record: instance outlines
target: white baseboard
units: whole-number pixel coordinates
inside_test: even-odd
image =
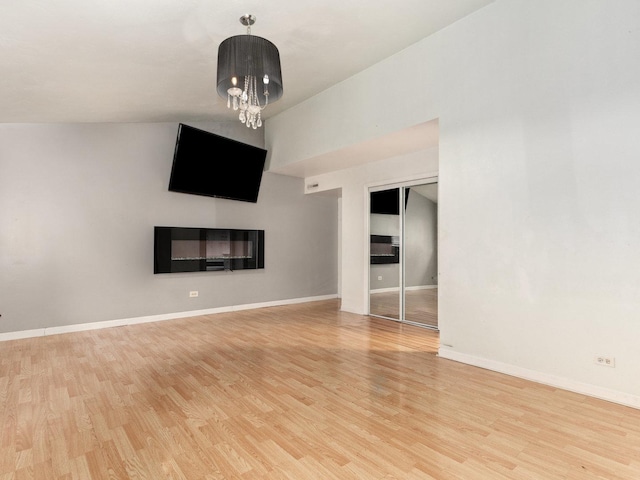
[[[188,311],[121,319],[79,324],[52,327],[14,332],[0,333],[0,341],[5,341],[67,333],[147,323],[183,318],[198,316],[245,310],[302,303],[339,298],[335,294],[333,295],[328,295],[281,300],[241,305],[228,306],[199,310]]]
[[[511,365],[477,356],[457,352],[441,345],[438,355],[443,358],[501,373],[547,385],[589,396],[638,409],[640,409],[640,396],[632,395],[627,393],[577,381]]]
[[[413,286],[405,287],[406,292],[407,291],[413,291],[430,289],[434,289],[438,288],[438,285],[419,285],[417,286]]]
[[[22,331],[10,332],[0,334],[0,341],[5,341],[21,339],[37,337],[44,336],[44,329],[34,329],[32,330],[26,330]]]
[[[397,292],[399,291],[399,287],[386,287],[388,288],[384,288],[372,289],[371,288],[370,293],[380,293]]]

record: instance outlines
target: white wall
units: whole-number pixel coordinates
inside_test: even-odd
[[[270,121],[267,142],[275,144],[282,165],[438,117],[440,126],[439,217],[440,318],[442,355],[639,406],[640,324],[640,265],[637,260],[640,232],[637,209],[640,204],[640,61],[640,3],[636,0],[500,0]],[[343,261],[343,296],[349,287],[356,290],[345,297],[357,297],[366,285],[357,277],[362,265]],[[362,216],[363,198],[355,193],[343,197],[345,215],[355,220]],[[397,95],[398,71],[416,87],[414,96]],[[596,353],[616,356],[616,368],[602,368],[592,362]],[[313,128],[298,119],[312,109]],[[363,237],[361,225],[347,233]],[[294,141],[282,146],[284,132]],[[355,310],[362,305],[346,303]]]
[[[449,351],[545,374],[552,383],[561,378],[597,386],[592,392],[626,402],[625,394],[633,394],[638,407],[640,351],[635,343],[640,333],[640,270],[635,259],[640,238],[635,206],[639,203],[640,106],[640,1],[577,1],[549,2],[503,1],[467,23],[456,35],[455,44],[474,44],[474,48],[457,50],[458,61],[447,71],[450,78],[465,78],[456,87],[457,99],[450,93],[451,110],[441,115],[441,284],[441,342]],[[615,355],[617,362],[615,370],[594,365],[595,354]]]
[[[302,179],[264,173],[257,204],[169,192],[168,186],[178,125],[174,123],[160,124],[94,124],[0,125],[0,333],[22,331],[201,310],[337,294],[337,198],[304,196]],[[153,226],[265,229],[265,269],[251,271],[153,274]],[[236,122],[241,130],[221,124],[208,125],[212,131],[253,144],[257,139],[246,136],[247,129]],[[198,298],[188,298],[191,290],[199,291]]]

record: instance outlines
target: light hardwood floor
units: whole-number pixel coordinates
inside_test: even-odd
[[[640,411],[439,358],[436,331],[340,312],[338,301],[324,301],[0,343],[0,480],[47,479],[297,479],[640,479]]]
[[[438,327],[438,288],[433,289],[409,290],[405,292],[405,320],[436,328]],[[370,312],[374,315],[395,319],[399,319],[399,314],[400,305],[399,298],[399,292],[370,293]]]

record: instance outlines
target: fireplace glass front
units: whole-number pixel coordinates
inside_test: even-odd
[[[253,269],[264,268],[264,230],[212,229],[205,228],[155,227],[155,250],[154,273],[163,273],[230,270]]]

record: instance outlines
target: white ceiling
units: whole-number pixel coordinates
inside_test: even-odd
[[[214,0],[7,0],[0,3],[0,123],[101,122],[222,121],[236,118],[215,91],[217,47],[224,38],[246,32],[238,20],[241,15],[250,13],[258,17],[251,33],[269,39],[279,47],[282,62],[284,93],[283,98],[265,111],[266,118],[292,106],[406,47],[488,4],[493,0],[270,0],[224,1]]]

